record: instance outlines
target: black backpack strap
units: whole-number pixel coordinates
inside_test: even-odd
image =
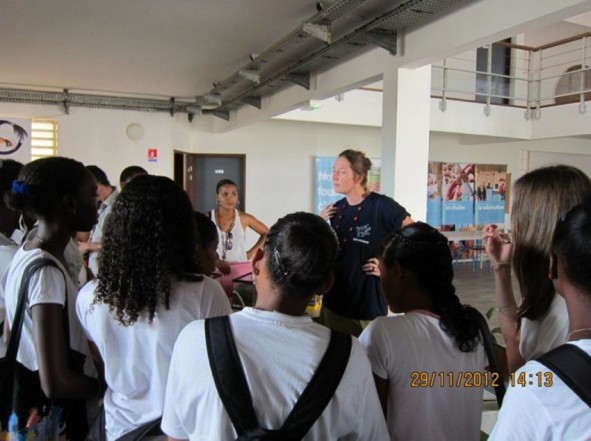
[[[205,320],[205,337],[211,372],[220,398],[239,436],[248,430],[257,428],[258,424],[246,378],[237,352],[228,316],[209,318]]]
[[[495,352],[492,338],[489,326],[484,316],[476,309],[470,306],[464,307],[471,312],[479,328],[483,345],[485,349],[491,373],[494,373],[498,375],[498,379],[495,383],[494,389],[499,409],[501,407],[506,391],[505,381],[497,358]]]
[[[315,373],[303,392],[298,401],[284,423],[280,430],[292,440],[301,440],[319,418],[334,395],[348,364],[352,346],[352,336],[332,330],[331,338],[327,349]]]
[[[537,361],[550,369],[576,394],[591,408],[591,357],[584,351],[575,345],[571,344],[564,344],[539,357]]]
[[[30,263],[24,270],[21,284],[19,289],[17,306],[11,329],[10,337],[5,357],[6,362],[13,365],[16,361],[24,319],[24,312],[27,301],[27,293],[30,280],[36,271],[45,266],[53,266],[59,269],[56,263],[51,258],[40,258]],[[67,301],[67,294],[66,296],[66,303]]]
[[[17,306],[11,328],[10,336],[4,360],[4,367],[2,375],[0,375],[0,396],[5,397],[12,397],[9,399],[4,399],[0,404],[0,419],[5,424],[9,415],[15,408],[15,399],[18,395],[18,386],[15,390],[15,382],[17,370],[17,357],[24,320],[25,307],[28,299],[27,293],[30,280],[36,271],[45,266],[57,266],[55,262],[48,258],[41,258],[32,262],[25,267],[19,288]]]

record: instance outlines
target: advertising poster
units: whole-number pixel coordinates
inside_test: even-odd
[[[475,175],[475,168],[474,164],[468,163],[442,163],[441,167],[442,185],[442,225],[449,229],[453,226],[458,230],[474,226]]]
[[[508,181],[506,165],[478,164],[476,167],[476,192],[475,219],[476,227],[481,228],[488,223],[497,224],[500,228],[504,227],[505,213],[505,200]]]
[[[319,214],[324,206],[331,204],[342,198],[344,196],[334,191],[332,180],[332,170],[336,157],[332,156],[326,157],[319,156],[315,158],[315,213]],[[380,192],[381,166],[381,158],[370,158],[372,165],[367,177],[367,186],[370,191]]]
[[[315,157],[315,213],[319,214],[324,206],[331,204],[342,198],[342,195],[335,193],[332,182],[332,169],[335,161],[335,157]]]
[[[429,162],[427,189],[427,223],[434,227],[439,228],[442,224],[442,198],[441,194],[442,182],[442,163],[438,162]]]
[[[30,162],[31,158],[31,120],[25,119],[20,119],[0,116],[0,159],[12,159],[24,163]]]

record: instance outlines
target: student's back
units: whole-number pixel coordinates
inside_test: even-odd
[[[134,428],[159,418],[162,414],[164,392],[173,345],[183,327],[194,320],[213,316],[226,315],[230,313],[228,301],[219,283],[205,276],[201,282],[178,281],[172,283],[169,310],[162,304],[158,305],[154,319],[151,323],[143,317],[131,326],[122,326],[109,310],[109,306],[103,303],[93,305],[96,286],[96,282],[89,283],[80,292],[77,303],[78,315],[89,338],[97,346],[105,365],[105,379],[109,386],[104,400],[108,415],[106,420],[108,433],[118,437]]]
[[[452,259],[447,239],[431,226],[421,222],[406,226],[395,232],[386,242],[380,263],[383,292],[392,312],[405,314],[376,319],[362,333],[360,340],[367,349],[375,379],[387,418],[389,432],[392,440],[413,441],[478,439],[480,431],[483,386],[488,378],[484,370],[485,360],[483,347],[479,343],[479,333],[477,323],[472,312],[461,305],[454,289]]]
[[[256,255],[253,262],[253,273],[256,280],[258,297],[256,308],[246,308],[230,317],[231,328],[252,398],[257,419],[260,427],[279,430],[315,372],[327,348],[330,337],[330,330],[315,323],[303,313],[311,294],[325,292],[332,283],[332,267],[336,253],[336,241],[326,222],[314,215],[297,213],[279,220],[270,230],[266,244]],[[236,432],[219,396],[212,374],[206,346],[204,321],[197,321],[187,326],[181,333],[175,345],[167,389],[162,428],[169,436],[179,439],[204,440],[232,440],[236,438]],[[380,408],[367,357],[357,341],[353,340],[351,353],[346,369],[334,395],[320,417],[305,436],[304,440],[331,440],[336,439],[383,440],[388,439],[384,418]]]
[[[218,283],[207,277],[196,274],[195,248],[197,241],[190,202],[186,194],[170,179],[156,176],[138,176],[125,186],[114,205],[106,225],[99,265],[100,269],[98,280],[83,287],[77,302],[77,313],[89,339],[96,347],[104,363],[105,377],[108,387],[105,398],[107,439],[113,440],[143,425],[159,418],[162,414],[165,387],[173,345],[182,328],[193,320],[229,314],[231,310],[225,294]]]

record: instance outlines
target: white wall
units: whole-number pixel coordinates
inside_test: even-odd
[[[52,118],[58,121],[58,155],[74,158],[88,164],[95,164],[106,172],[112,184],[118,184],[119,174],[127,165],[140,165],[153,174],[173,176],[173,149],[190,151],[191,147],[191,135],[193,128],[188,124],[186,115],[179,115],[173,118],[163,113],[131,112],[127,111],[72,108],[69,116],[56,107],[44,105],[33,105],[0,103],[0,115],[30,118]],[[132,141],[126,135],[126,127],[133,122],[141,124],[145,130],[143,138],[138,141]],[[147,162],[147,148],[157,148],[159,153],[158,162]]]
[[[229,132],[214,134],[201,130],[194,132],[194,153],[246,153],[246,206],[248,211],[270,225],[283,215],[298,210],[313,211],[314,156],[335,156],[346,148],[354,148],[363,150],[370,156],[380,156],[381,129],[377,128],[341,125],[294,122],[273,120],[259,123]]]
[[[381,129],[373,127],[271,120],[226,133],[216,134],[210,132],[207,120],[189,125],[184,114],[172,119],[169,115],[107,110],[72,109],[71,115],[64,115],[56,108],[49,106],[21,105],[0,103],[0,115],[19,117],[53,117],[59,121],[59,151],[61,155],[73,157],[87,164],[95,163],[104,169],[115,184],[121,169],[130,164],[142,165],[151,173],[172,176],[173,149],[197,153],[246,153],[247,178],[246,199],[247,209],[269,225],[282,215],[296,210],[313,211],[314,157],[336,155],[345,148],[363,149],[369,156],[381,156]],[[451,133],[431,132],[429,160],[507,164],[514,178],[520,176],[520,150],[526,150],[591,154],[591,139],[566,137],[531,141],[502,140],[498,138]],[[130,122],[140,122],[145,128],[144,140],[134,142],[126,138],[125,129]],[[147,163],[146,149],[150,147],[159,148],[160,159],[158,163]],[[544,109],[543,119],[536,123],[543,127],[549,109]]]
[[[521,170],[520,151],[525,150],[547,152],[558,152],[591,155],[591,139],[569,137],[538,140],[501,140],[497,138],[444,133],[436,132],[431,132],[430,155],[430,161],[444,161],[467,162],[498,164],[506,164],[513,180],[521,176],[525,171]]]

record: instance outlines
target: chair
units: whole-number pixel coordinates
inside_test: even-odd
[[[252,271],[235,278],[231,280],[233,287],[232,294],[230,299],[232,308],[235,309],[242,309],[247,306],[253,306],[256,302],[256,290],[252,275]]]
[[[468,245],[464,244],[464,249],[472,251],[472,269],[474,273],[478,264],[479,264],[481,271],[483,268],[483,262],[482,255],[485,250],[485,248],[481,240],[474,240],[472,245]]]

